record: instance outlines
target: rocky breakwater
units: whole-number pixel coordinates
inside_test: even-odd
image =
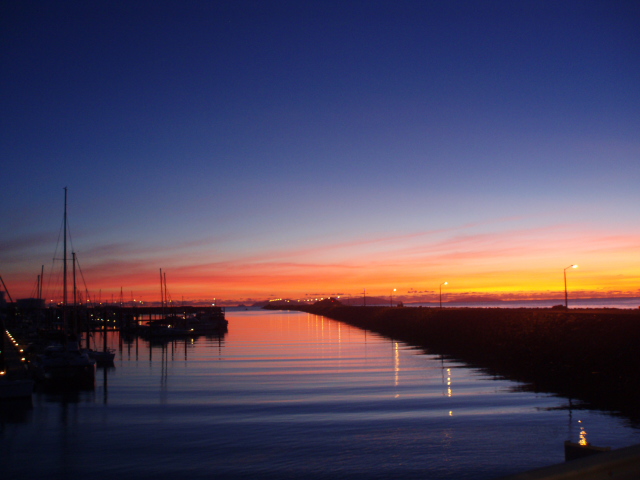
[[[425,349],[427,353],[445,355],[486,371],[491,374],[522,382],[531,390],[554,393],[584,403],[590,407],[621,413],[635,421],[640,421],[640,311],[611,309],[595,310],[516,309],[496,308],[424,308],[356,307],[327,303],[293,308],[331,318]]]

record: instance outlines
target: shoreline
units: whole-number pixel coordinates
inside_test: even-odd
[[[325,304],[316,305],[274,306],[266,308],[296,310],[328,317],[424,349],[425,353],[446,356],[493,375],[522,383],[525,389],[558,395],[577,402],[572,408],[593,408],[624,416],[636,423],[640,423],[640,356],[636,353],[640,340],[640,311],[621,309],[583,309],[560,310],[536,308],[476,308],[362,307]]]

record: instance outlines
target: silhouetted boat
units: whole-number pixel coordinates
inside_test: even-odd
[[[202,312],[195,315],[186,317],[180,325],[181,325],[197,334],[202,334],[223,332],[227,330],[228,322],[225,318],[223,310],[221,308],[218,310],[210,312]]]
[[[91,349],[87,350],[87,353],[90,358],[96,361],[97,364],[107,364],[112,363],[115,357],[115,350],[106,348],[108,349],[101,350],[93,350]]]
[[[86,350],[89,357],[96,361],[97,365],[107,365],[112,364],[115,357],[115,350],[107,347],[107,340],[106,319],[103,325],[103,343],[102,350],[98,350],[95,344],[95,337],[94,340],[94,349],[89,348],[89,344],[90,333],[87,325],[87,348]]]
[[[195,335],[193,331],[185,328],[180,328],[173,325],[159,323],[163,321],[159,320],[155,323],[140,327],[138,330],[139,335],[149,338],[160,338],[185,337]]]
[[[582,443],[576,443],[569,441],[565,441],[564,445],[565,455],[565,461],[568,461],[585,457],[600,453],[611,451],[611,447],[599,447],[593,446],[588,443],[580,444]]]
[[[86,351],[80,348],[79,342],[76,337],[77,332],[70,336],[67,318],[68,303],[67,296],[67,189],[65,186],[63,233],[63,301],[62,305],[63,313],[63,337],[66,343],[60,344],[54,344],[46,347],[42,353],[37,355],[31,363],[31,367],[36,379],[46,382],[53,386],[87,385],[94,382],[96,361],[90,358]]]
[[[80,349],[77,341],[70,341],[65,345],[51,345],[45,348],[44,352],[35,356],[31,364],[35,376],[38,380],[59,385],[86,384],[94,381],[95,377],[95,373],[96,361],[90,358],[87,352]]]

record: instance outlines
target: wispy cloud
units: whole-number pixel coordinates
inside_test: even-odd
[[[628,291],[632,282],[639,279],[636,273],[640,264],[640,233],[603,231],[583,225],[549,224],[537,227],[517,228],[520,218],[507,218],[486,222],[471,223],[450,228],[410,232],[399,235],[379,235],[307,245],[260,250],[253,248],[226,258],[220,252],[219,238],[203,238],[167,246],[146,246],[132,242],[97,244],[82,252],[80,258],[84,274],[92,289],[117,292],[121,288],[153,297],[157,295],[159,268],[163,268],[167,275],[170,291],[185,298],[226,297],[254,297],[275,292],[295,296],[311,291],[335,291],[356,292],[366,288],[374,294],[377,289],[385,293],[391,285],[416,295],[432,293],[441,281],[449,280],[448,293],[460,295],[514,295],[518,292],[552,292],[560,290],[562,267],[572,263],[584,263],[579,272],[572,272],[571,280],[573,288],[587,290]],[[51,239],[34,236],[24,243],[40,246]],[[19,246],[14,242],[8,245],[18,252]]]

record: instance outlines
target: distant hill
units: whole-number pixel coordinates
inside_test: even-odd
[[[343,306],[344,304],[340,301],[335,298],[328,298],[314,303],[313,305],[315,306],[324,307],[339,306]]]
[[[301,302],[297,300],[287,299],[278,299],[274,300],[268,300],[256,302],[251,305],[253,307],[258,307],[263,308],[268,305],[276,307],[277,306],[298,305],[306,303],[307,302]]]

